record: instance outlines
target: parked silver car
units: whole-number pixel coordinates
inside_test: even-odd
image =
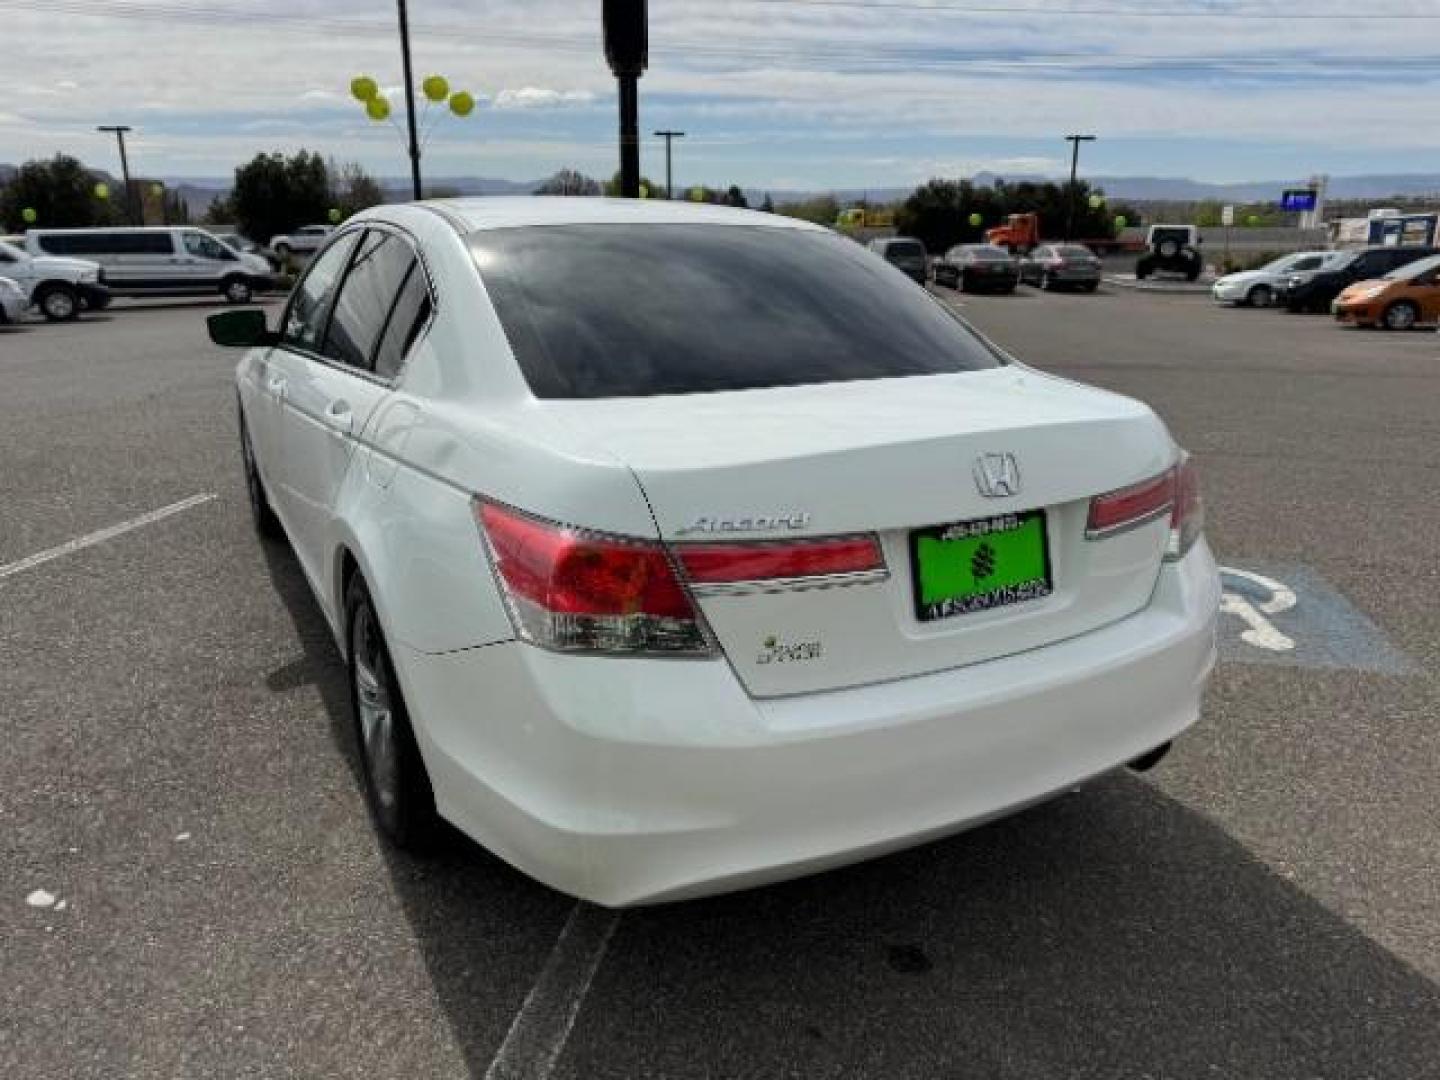
[[[1219,303],[1268,309],[1285,292],[1287,279],[1290,274],[1311,272],[1321,269],[1324,264],[1341,253],[1318,251],[1295,252],[1276,259],[1260,268],[1228,274],[1216,280],[1212,288],[1212,296]]]
[[[1031,284],[1045,290],[1068,288],[1092,292],[1098,289],[1102,276],[1102,261],[1086,246],[1073,244],[1050,244],[1038,246],[1020,261],[1020,279],[1022,283]]]

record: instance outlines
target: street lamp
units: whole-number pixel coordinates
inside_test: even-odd
[[[1096,135],[1068,135],[1064,138],[1072,144],[1072,165],[1070,178],[1065,237],[1066,242],[1072,241],[1073,233],[1077,187],[1078,158],[1080,143],[1085,142],[1096,141]]]
[[[136,214],[125,143],[125,134],[133,130],[130,126],[122,125],[112,125],[110,126],[98,126],[96,130],[103,133],[112,133],[116,135],[118,145],[126,196],[125,202],[127,211],[132,224],[138,225],[143,223]]]
[[[672,130],[656,130],[653,135],[665,139],[666,195],[667,200],[672,199],[672,140],[685,137],[685,132]]]
[[[619,100],[620,196],[637,199],[640,195],[638,116],[638,80],[648,65],[648,29],[647,0],[604,0],[602,11],[603,34],[607,61],[618,82]]]

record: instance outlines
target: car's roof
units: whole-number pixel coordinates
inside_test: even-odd
[[[684,201],[554,196],[491,197],[428,200],[424,205],[443,212],[465,232],[524,226],[571,224],[693,224],[740,225],[825,231],[822,227],[778,214]]]

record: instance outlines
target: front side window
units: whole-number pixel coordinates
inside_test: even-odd
[[[214,239],[202,233],[194,232],[186,232],[182,234],[184,246],[187,254],[196,257],[214,260],[222,260],[228,257],[226,250]]]
[[[1002,361],[944,305],[888,270],[850,240],[832,234],[768,227],[673,224],[536,226],[482,231],[469,238],[477,266],[528,385],[541,398],[592,398],[697,393],[959,372],[999,366]]]
[[[322,352],[328,357],[349,366],[370,370],[375,348],[383,332],[387,318],[416,259],[410,245],[397,235],[373,228],[365,234],[338,295]]]
[[[282,339],[285,344],[311,351],[318,351],[325,329],[325,325],[334,293],[359,235],[358,231],[342,237],[317,256],[296,288],[284,321]]]

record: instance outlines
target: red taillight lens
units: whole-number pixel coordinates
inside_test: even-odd
[[[555,650],[623,654],[708,654],[713,651],[688,595],[679,581],[665,551],[658,543],[592,534],[540,519],[493,503],[476,500],[476,515],[518,635],[525,641]]]
[[[878,540],[873,534],[792,541],[711,544],[701,543],[678,546],[676,554],[690,581],[698,586],[721,585],[827,577],[882,571],[886,568]]]
[[[1175,503],[1176,469],[1170,469],[1159,475],[1130,486],[1095,497],[1091,501],[1086,532],[1087,539],[1096,539],[1139,526],[1170,512]]]
[[[1187,454],[1176,469],[1176,496],[1171,519],[1171,531],[1166,557],[1170,559],[1178,559],[1184,556],[1203,532],[1204,526],[1204,509],[1199,486],[1198,472]]]

